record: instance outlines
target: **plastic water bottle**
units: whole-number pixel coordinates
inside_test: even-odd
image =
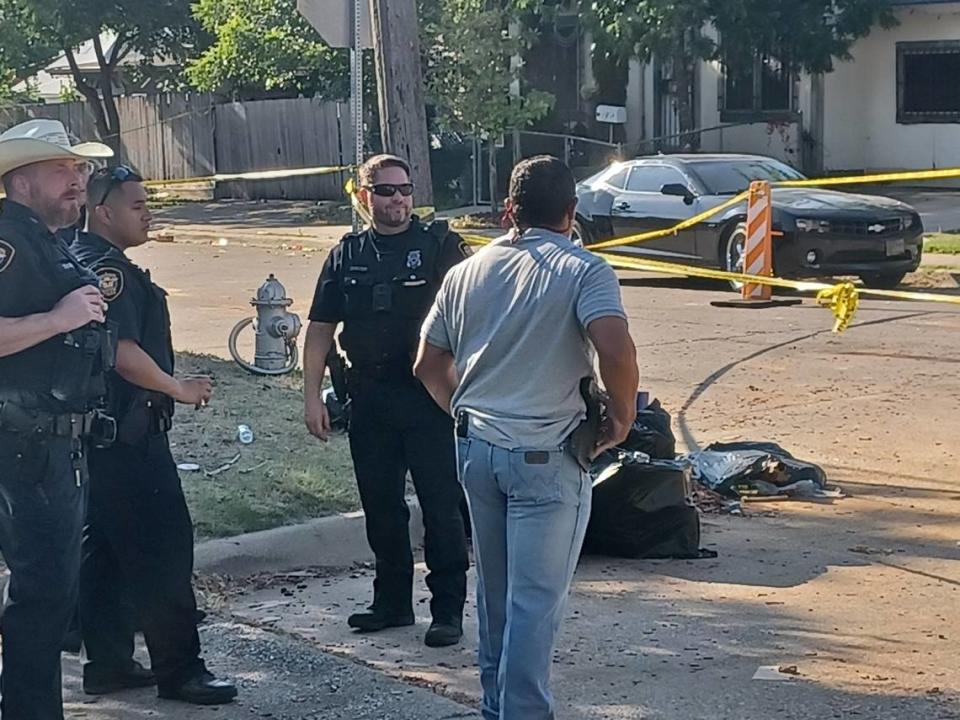
[[[244,445],[250,445],[254,440],[254,434],[252,430],[248,425],[243,424],[238,426],[237,431],[237,436],[240,443]]]
[[[636,404],[636,411],[639,413],[646,409],[649,404],[649,393],[645,391],[641,391],[637,393]]]

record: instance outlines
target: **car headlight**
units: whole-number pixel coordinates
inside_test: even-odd
[[[904,220],[904,229],[908,229],[913,228],[917,221],[917,217],[913,215],[909,215]]]
[[[830,231],[830,223],[826,221],[799,218],[794,222],[798,231],[805,232],[812,232],[825,233]]]

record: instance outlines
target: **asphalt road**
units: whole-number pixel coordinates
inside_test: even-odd
[[[850,497],[827,504],[791,502],[762,505],[746,518],[710,516],[704,521],[704,544],[720,552],[718,560],[695,562],[584,562],[578,574],[568,625],[557,654],[557,691],[563,718],[763,719],[959,717],[956,693],[960,688],[955,649],[960,627],[955,611],[960,585],[960,464],[955,451],[960,419],[955,399],[960,395],[960,312],[952,305],[865,300],[850,330],[833,335],[831,314],[808,301],[799,307],[755,311],[713,308],[709,301],[730,295],[713,285],[635,275],[622,277],[623,292],[639,354],[643,386],[672,413],[681,449],[732,439],[775,440],[800,457],[820,463]],[[176,347],[226,356],[225,339],[233,323],[251,312],[246,302],[269,272],[276,273],[296,300],[293,309],[305,317],[324,251],[267,249],[227,245],[151,245],[134,253],[170,291]],[[343,615],[368,601],[369,578],[357,573],[310,583],[280,610],[259,604],[282,598],[274,588],[246,598],[230,610],[400,678],[422,682],[468,704],[477,698],[472,645],[440,655],[426,653],[418,641],[425,626],[367,639],[351,635],[343,625]],[[801,676],[783,684],[750,680],[760,665],[797,665]]]

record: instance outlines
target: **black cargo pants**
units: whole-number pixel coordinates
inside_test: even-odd
[[[81,626],[87,660],[106,673],[128,669],[133,656],[135,621],[139,619],[159,689],[176,687],[203,669],[196,620],[196,603],[192,584],[194,531],[166,434],[148,436],[136,447],[120,443],[103,450],[91,450],[89,458],[90,473],[89,506],[84,530],[80,599]]]
[[[0,430],[0,548],[10,573],[0,620],[3,667],[0,676],[0,716],[6,720],[59,720],[63,719],[61,677],[61,646],[75,609],[80,563],[80,544],[84,513],[85,488],[78,483],[77,468],[82,469],[82,459],[75,463],[72,453],[80,449],[79,440],[42,435],[28,436]]]
[[[426,581],[432,595],[431,612],[435,619],[460,619],[465,601],[468,563],[464,525],[461,513],[462,489],[457,479],[456,454],[452,419],[438,407],[421,383],[410,375],[396,379],[378,379],[352,373],[349,380],[351,400],[350,446],[366,521],[367,539],[376,558],[376,578],[374,582],[374,607],[394,614],[410,613],[412,605],[413,562],[409,530],[409,510],[405,500],[406,475],[409,469],[423,514],[425,559],[429,572]]]

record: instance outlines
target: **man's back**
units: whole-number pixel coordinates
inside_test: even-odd
[[[580,378],[592,374],[592,352],[585,329],[597,317],[614,315],[624,317],[617,280],[609,266],[596,256],[573,245],[564,235],[534,228],[515,241],[503,237],[451,271],[423,331],[430,343],[450,350],[455,358],[460,384],[453,400],[454,412],[464,411],[470,416],[475,432],[492,444],[508,448],[557,448],[583,418],[585,408],[578,389]]]

